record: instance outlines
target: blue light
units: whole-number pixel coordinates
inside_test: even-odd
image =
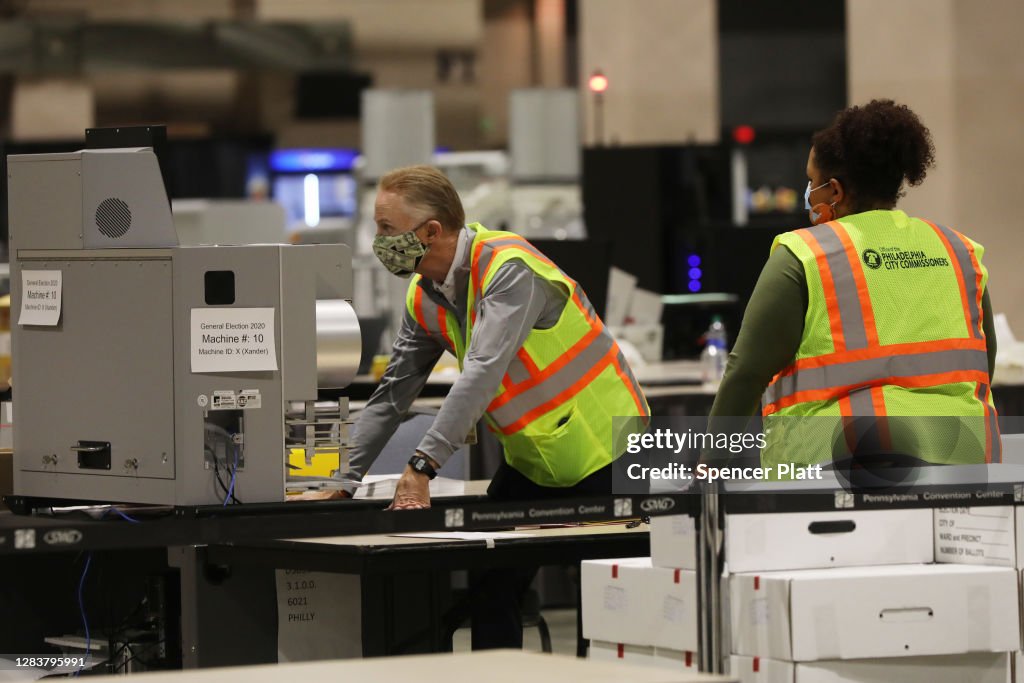
[[[351,171],[355,160],[359,154],[358,150],[344,148],[328,149],[285,149],[272,151],[270,155],[270,167],[273,171],[283,173],[304,173],[328,171],[344,172]]]
[[[702,273],[701,269],[696,267],[692,267],[688,272],[690,279],[694,280],[698,280],[702,277]]]
[[[699,292],[702,287],[701,282],[697,280],[691,280],[689,283],[688,288],[690,292]]]
[[[688,266],[695,268],[701,266],[701,260],[700,256],[695,254],[691,254],[688,258]]]

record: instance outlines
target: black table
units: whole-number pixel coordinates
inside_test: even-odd
[[[467,540],[401,537],[381,534],[361,536],[243,542],[171,549],[170,561],[182,571],[182,649],[185,668],[277,662],[277,609],[275,569],[299,569],[348,574],[358,577],[358,595],[349,596],[360,620],[361,640],[358,655],[375,656],[445,651],[450,648],[450,634],[462,621],[449,593],[451,570],[513,567],[575,565],[586,559],[647,556],[650,549],[646,526],[617,524],[517,530],[494,539]]]

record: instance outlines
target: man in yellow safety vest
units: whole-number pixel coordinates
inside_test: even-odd
[[[577,283],[524,238],[509,232],[491,231],[476,223],[466,225],[462,204],[451,182],[433,167],[417,166],[393,170],[381,179],[375,206],[376,236],[373,249],[385,267],[399,277],[411,277],[402,324],[383,378],[356,422],[350,454],[349,492],[375,459],[422,388],[434,365],[446,350],[455,355],[461,371],[430,428],[417,447],[399,481],[392,509],[415,509],[429,506],[429,482],[482,417],[503,447],[505,458],[487,491],[490,498],[531,500],[559,496],[611,493],[612,463],[619,455],[614,444],[624,442],[616,435],[630,422],[613,418],[646,417],[650,410],[624,356]],[[480,579],[474,588],[488,598],[475,601],[473,648],[521,646],[518,599],[535,571],[511,570]]]

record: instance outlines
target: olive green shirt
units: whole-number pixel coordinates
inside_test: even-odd
[[[772,253],[762,271],[745,311],[740,332],[728,359],[726,371],[710,413],[710,417],[745,417],[759,412],[761,396],[774,376],[793,361],[801,343],[808,304],[808,290],[805,273],[799,258],[781,244]],[[983,329],[985,334],[990,378],[995,373],[996,341],[989,293],[987,287],[983,295]]]

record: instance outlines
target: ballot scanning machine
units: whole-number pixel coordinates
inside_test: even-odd
[[[14,418],[14,493],[22,497],[184,506],[242,502],[281,502],[293,480],[287,458],[300,448],[308,460],[321,451],[339,452],[339,470],[347,469],[348,401],[318,402],[318,390],[343,388],[351,382],[359,365],[361,346],[358,322],[350,305],[353,283],[350,247],[340,245],[179,246],[161,173],[153,149],[141,147],[8,156]]]

